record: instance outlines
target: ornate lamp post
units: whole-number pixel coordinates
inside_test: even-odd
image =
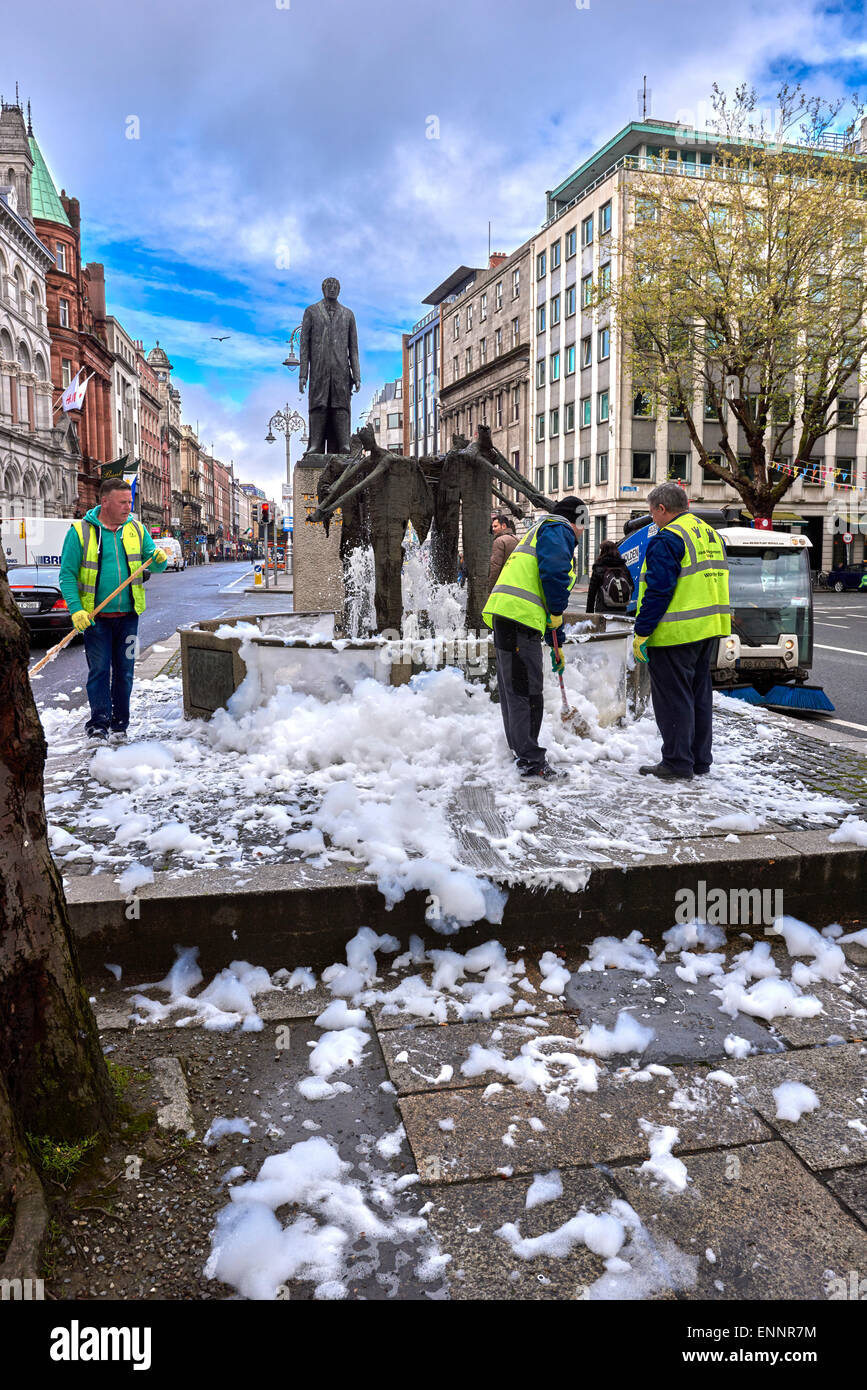
[[[291,434],[305,429],[305,421],[298,411],[291,410],[287,401],[283,410],[276,412],[269,421],[268,432],[265,437],[266,442],[275,442],[274,428],[284,433],[286,452],[286,480],[289,491],[289,511],[290,521],[294,529],[292,481],[291,446]],[[284,554],[284,570],[289,573],[288,555],[289,546],[285,543]],[[294,530],[289,533],[292,538],[292,549],[294,558]]]

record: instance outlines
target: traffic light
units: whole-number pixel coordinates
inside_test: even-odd
[[[261,505],[261,518],[263,525],[267,526],[271,522],[270,507],[269,502],[263,502]]]
[[[254,525],[259,523],[259,504],[254,502],[251,506],[251,520]]]

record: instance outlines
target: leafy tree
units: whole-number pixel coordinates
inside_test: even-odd
[[[654,158],[635,160],[627,182],[630,200],[618,274],[600,303],[609,303],[620,336],[636,414],[660,411],[685,422],[702,468],[734,488],[754,517],[769,518],[795,477],[773,466],[788,457],[801,472],[818,441],[840,422],[851,420],[864,397],[859,371],[867,343],[865,252],[867,245],[867,158],[855,149],[860,104],[844,135],[828,135],[843,106],[806,97],[799,87],[780,89],[777,126],[771,132],[758,110],[755,91],[742,85],[731,99],[714,86],[715,131],[707,136],[705,163],[694,157],[695,133],[683,131],[681,139],[693,148],[686,160],[676,138]],[[718,442],[705,444],[706,423],[718,425]]]

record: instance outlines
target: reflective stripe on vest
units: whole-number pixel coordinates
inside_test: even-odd
[[[82,557],[77,580],[82,606],[86,612],[92,612],[95,607],[96,584],[99,565],[99,548],[102,540],[101,529],[86,519],[72,523],[82,544]],[[143,532],[140,523],[131,518],[122,527],[121,539],[126,557],[131,570],[142,562]],[[137,575],[128,586],[132,592],[134,613],[138,616],[145,610],[146,602],[143,575]]]
[[[677,532],[684,541],[685,551],[676,586],[667,609],[654,630],[646,640],[648,646],[678,645],[711,637],[728,635],[731,631],[728,566],[722,541],[713,529],[687,512],[669,522],[666,528]],[[646,556],[640,574],[637,615],[640,611],[646,591]]]
[[[539,573],[536,545],[540,530],[546,524],[564,519],[548,515],[535,524],[512,551],[501,571],[498,581],[491,590],[482,616],[486,624],[492,628],[495,615],[511,619],[543,633],[546,627],[547,607]],[[577,579],[573,556],[570,562],[568,585],[570,591]]]

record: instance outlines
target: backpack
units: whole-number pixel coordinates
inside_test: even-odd
[[[622,571],[611,569],[606,572],[601,588],[602,594],[606,607],[611,608],[625,609],[632,592],[632,585],[629,576]]]

